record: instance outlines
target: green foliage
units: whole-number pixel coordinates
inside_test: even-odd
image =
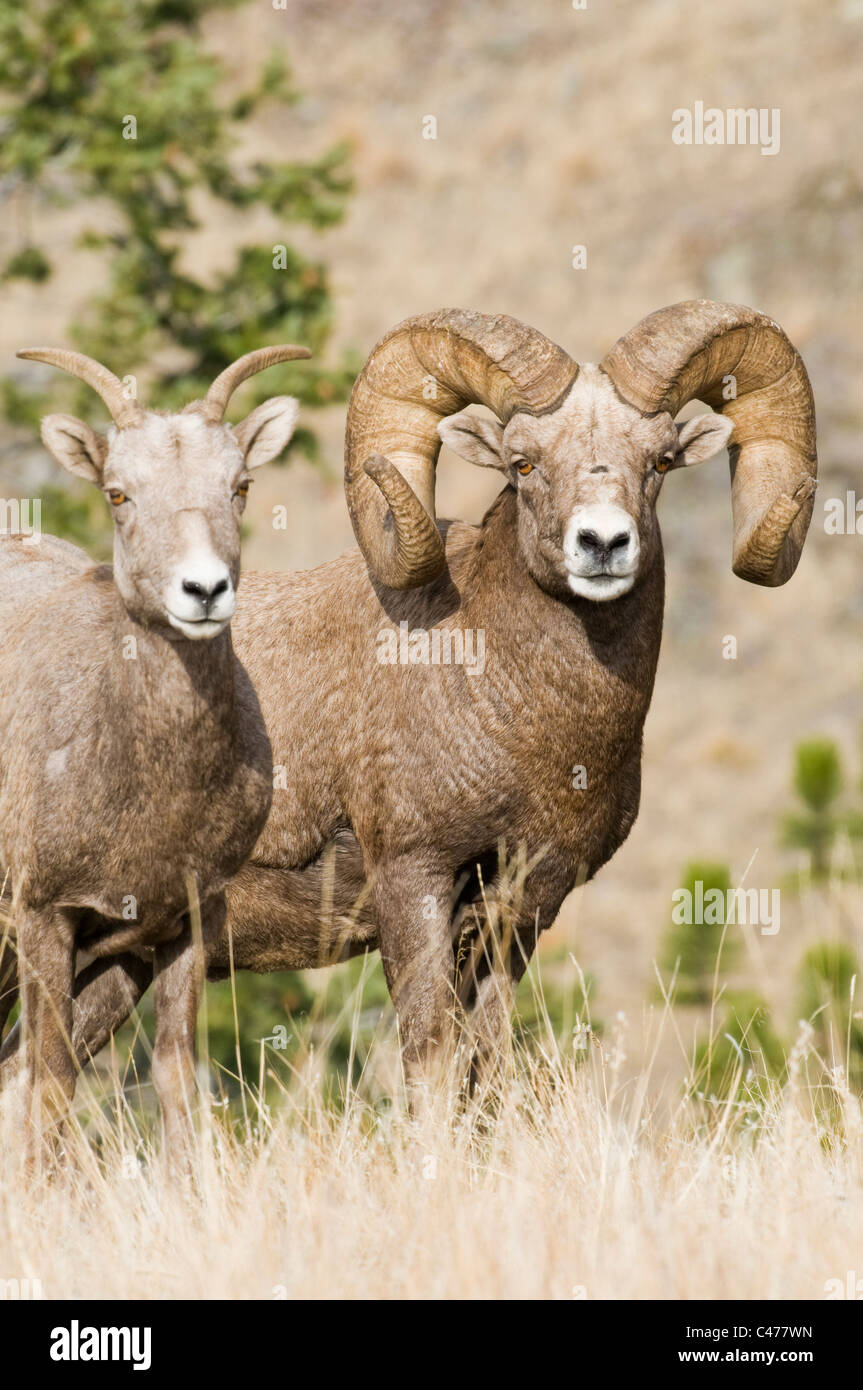
[[[16,279],[28,279],[35,283],[40,283],[48,279],[51,273],[51,266],[46,256],[37,248],[33,246],[27,246],[12,256],[4,267],[2,278],[8,281]]]
[[[825,812],[838,795],[842,785],[842,776],[839,752],[834,741],[826,739],[811,739],[797,746],[795,757],[794,787],[812,812]]]
[[[42,486],[39,493],[42,505],[41,523],[45,532],[63,537],[85,549],[93,558],[102,562],[111,562],[113,530],[105,499],[93,487],[86,484],[72,484],[69,488],[47,485]]]
[[[837,745],[830,739],[816,738],[799,744],[795,751],[794,788],[804,804],[806,810],[785,815],[782,825],[782,840],[787,846],[804,849],[809,855],[813,878],[824,878],[829,872],[831,851],[839,825],[834,806],[842,787],[843,780],[840,755]]]
[[[247,1087],[260,1092],[270,1103],[278,1097],[279,1083],[286,1084],[290,1071],[303,1067],[313,1055],[321,1058],[327,1077],[327,1093],[337,1103],[349,1073],[356,1084],[384,1013],[392,1010],[379,957],[359,957],[336,968],[305,972],[237,973],[234,980],[206,985],[207,1051],[215,1086],[234,1103],[240,1097],[240,1072]],[[116,1050],[121,1059],[132,1053],[138,1075],[147,1075],[154,1028],[152,992],[147,991],[136,1015],[116,1036]]]
[[[339,967],[318,972],[283,972],[262,976],[236,975],[237,1008],[240,1025],[240,1048],[245,1079],[259,1085],[263,1065],[263,1089],[266,1094],[271,1077],[286,1080],[286,1069],[299,1068],[314,1053],[325,1059],[335,1098],[347,1079],[356,1084],[384,1011],[391,1007],[380,960],[376,957],[358,958]],[[236,1034],[230,982],[208,986],[209,1043],[211,1059],[223,1070],[229,1092],[234,1091],[237,1068]]]
[[[798,986],[798,1009],[800,1016],[812,1023],[815,1030],[815,1046],[822,1057],[831,1065],[837,1062],[848,1067],[848,1082],[858,1088],[863,1087],[863,1024],[859,1004],[855,1009],[855,998],[861,978],[858,959],[852,947],[841,941],[823,941],[808,949],[800,966]]]
[[[781,1078],[785,1069],[785,1050],[781,1039],[775,1030],[765,1001],[755,992],[742,990],[727,993],[723,1000],[725,1013],[714,1037],[700,1043],[696,1050],[694,1071],[696,1088],[705,1095],[724,1099],[733,1094],[738,1099],[752,1102],[768,1094],[771,1082]]]
[[[591,1037],[602,1037],[603,1025],[593,1016],[591,1007],[595,992],[595,981],[582,975],[574,965],[569,953],[562,949],[554,953],[547,952],[533,957],[516,993],[514,1016],[514,1033],[521,1043],[534,1051],[548,1048],[552,1037],[555,1041],[555,1047],[564,1053],[573,1048],[578,1055],[586,1056]]]
[[[297,97],[280,53],[272,53],[249,90],[228,103],[223,96],[227,76],[220,61],[205,51],[200,23],[212,11],[235,7],[238,0],[34,0],[26,7],[0,0],[0,118],[3,124],[0,175],[29,211],[30,239],[15,251],[2,274],[41,280],[57,270],[49,238],[40,235],[44,207],[74,201],[92,208],[82,244],[97,251],[108,269],[108,286],[69,331],[74,346],[98,358],[122,376],[158,359],[146,397],[165,409],[201,395],[215,375],[230,361],[254,347],[287,340],[306,344],[318,357],[331,333],[331,300],[326,270],[285,245],[284,226],[294,221],[321,230],[340,220],[350,185],[345,146],[334,147],[308,163],[236,157],[238,128],[266,103],[276,118]],[[206,218],[263,206],[273,214],[272,244],[240,247],[230,266],[207,280],[183,255],[184,237]],[[314,405],[344,398],[356,365],[347,361],[333,371],[310,363],[265,374],[245,387],[242,414],[278,388]],[[100,419],[100,403],[91,391],[51,373],[43,392],[6,388],[2,404],[13,422],[33,424],[48,409],[67,409],[91,419]],[[313,438],[307,430],[299,435],[300,446],[313,453]]]
[[[674,995],[676,1002],[690,1004],[709,1002],[713,995],[714,981],[733,964],[737,946],[732,927],[725,931],[725,907],[715,911],[710,904],[709,894],[717,891],[722,894],[724,905],[731,880],[728,866],[720,863],[695,861],[688,864],[683,874],[681,888],[694,906],[699,901],[703,902],[705,921],[685,921],[682,904],[675,904],[662,947],[660,961],[663,970],[668,977],[676,973],[677,979]]]

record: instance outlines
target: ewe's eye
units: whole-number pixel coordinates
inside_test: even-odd
[[[674,457],[673,453],[669,452],[660,457],[655,464],[655,468],[658,473],[663,474],[667,472],[674,462]]]
[[[523,457],[514,459],[513,462],[521,476],[528,476],[534,469],[534,465]]]
[[[251,484],[251,480],[246,479],[239,483],[233,496],[243,498],[247,498],[249,494]]]
[[[113,507],[118,507],[128,500],[126,495],[121,489],[109,489],[107,494],[110,502]]]

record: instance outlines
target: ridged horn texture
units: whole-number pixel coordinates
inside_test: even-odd
[[[797,566],[813,510],[817,470],[815,416],[811,387],[802,359],[781,328],[769,317],[747,307],[694,299],[669,306],[649,315],[620,339],[601,364],[622,398],[647,415],[666,410],[673,416],[689,401],[696,398],[735,422],[730,446],[733,525],[733,571],[743,579],[774,587],[787,581]],[[731,381],[737,394],[733,399],[725,399]]]
[[[435,469],[440,443],[436,428],[441,419],[475,403],[488,406],[504,425],[517,410],[540,415],[558,406],[577,376],[578,365],[560,348],[532,328],[512,318],[455,310],[443,310],[407,319],[393,329],[373,349],[354,386],[347,414],[345,462],[345,489],[354,532],[373,575],[388,588],[407,589],[423,585],[438,576],[445,566],[444,546],[435,523]]]
[[[241,357],[224,369],[211,385],[200,407],[202,414],[210,421],[216,423],[221,422],[232,394],[245,380],[271,366],[284,361],[310,358],[310,349],[294,345],[280,345],[267,347],[249,352]]]
[[[115,424],[120,428],[125,428],[139,423],[143,413],[136,399],[125,396],[122,381],[97,361],[85,355],[74,351],[52,348],[34,348],[17,351],[17,358],[40,361],[59,368],[82,380],[96,391],[108,409]]]

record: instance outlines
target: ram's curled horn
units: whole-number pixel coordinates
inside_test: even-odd
[[[445,564],[444,546],[435,522],[435,468],[440,445],[437,427],[441,419],[471,404],[485,404],[505,424],[516,410],[539,414],[555,408],[569,391],[579,369],[569,356],[537,331],[512,318],[457,310],[443,310],[406,320],[388,333],[374,348],[352,391],[346,426],[345,487],[354,532],[374,578],[390,588],[406,589],[425,584],[440,574]]]
[[[16,355],[22,359],[40,361],[59,368],[82,380],[96,391],[108,409],[117,428],[127,428],[140,422],[143,412],[136,399],[127,395],[120,379],[97,361],[81,353],[69,350],[53,348],[34,348],[19,350]]]
[[[215,424],[221,422],[232,394],[246,379],[278,363],[292,360],[309,358],[312,354],[308,348],[294,345],[277,345],[254,350],[240,357],[226,368],[215,378],[199,408],[204,417]]]
[[[733,570],[741,578],[772,587],[788,580],[797,566],[813,510],[817,469],[814,404],[808,376],[800,355],[777,324],[770,317],[746,307],[694,299],[653,312],[620,339],[601,365],[623,398],[646,414],[667,411],[673,416],[691,399],[699,399],[734,422],[730,447],[733,521]]]

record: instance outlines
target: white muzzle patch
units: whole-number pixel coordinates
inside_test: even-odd
[[[607,502],[575,507],[565,534],[563,547],[569,587],[578,596],[601,602],[615,599],[629,591],[634,583],[640,556],[640,544],[634,520],[621,508]]]

